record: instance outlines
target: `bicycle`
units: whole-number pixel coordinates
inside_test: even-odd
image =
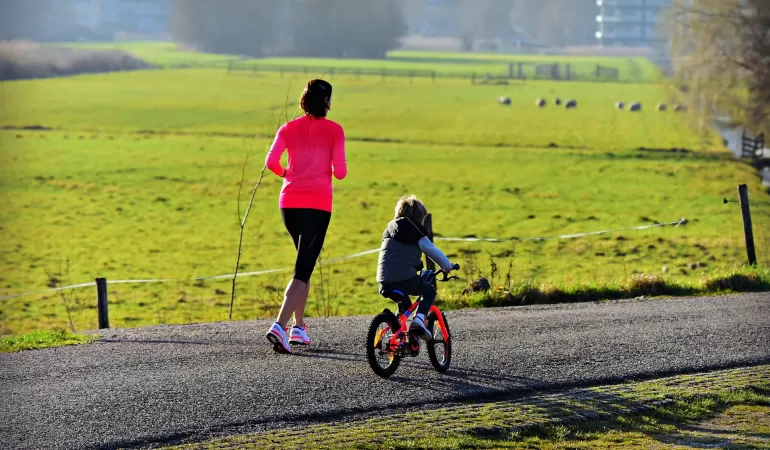
[[[391,376],[399,366],[402,357],[417,357],[420,349],[419,337],[408,331],[407,324],[407,319],[415,310],[423,296],[419,296],[412,304],[409,296],[397,290],[384,290],[379,293],[384,297],[396,302],[400,307],[397,316],[387,308],[373,318],[368,330],[366,343],[367,353],[367,358],[372,369],[376,374],[384,378]],[[426,342],[429,359],[433,368],[439,372],[444,372],[448,370],[451,360],[451,335],[445,314],[435,304],[432,305],[426,318],[428,328],[433,335],[432,339]],[[439,270],[420,271],[420,275],[428,284],[434,280],[444,282],[460,278],[456,276],[448,277],[446,272]],[[387,356],[387,362],[385,366],[381,365],[378,356]],[[441,345],[444,350],[440,353],[436,350],[437,345]],[[440,272],[445,276],[441,279],[435,278]],[[459,270],[460,266],[454,263],[453,270]],[[393,334],[386,338],[388,332]]]

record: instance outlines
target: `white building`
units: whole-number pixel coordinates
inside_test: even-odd
[[[597,0],[598,14],[596,18],[597,24],[596,39],[601,46],[657,47],[660,40],[658,30],[661,11],[670,5],[671,0]]]

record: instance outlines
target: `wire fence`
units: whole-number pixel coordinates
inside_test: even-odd
[[[227,64],[227,73],[242,73],[256,75],[263,73],[279,73],[281,77],[287,74],[302,74],[306,77],[321,72],[333,79],[338,76],[350,76],[359,79],[363,77],[378,77],[384,80],[391,77],[408,78],[413,82],[415,78],[429,79],[435,83],[437,78],[468,79],[474,84],[483,84],[492,80],[499,83],[511,80],[589,81],[621,81],[621,73],[618,68],[599,65],[576,68],[570,63],[544,63],[518,62],[500,63],[495,69],[479,70],[462,70],[454,68],[430,69],[406,69],[383,67],[364,67],[276,64],[265,64],[236,61],[232,61]],[[630,81],[641,82],[645,80],[635,78]]]
[[[727,201],[720,212],[702,217],[686,217],[661,223],[648,219],[642,225],[547,236],[515,237],[443,236],[440,232],[440,219],[436,219],[435,241],[450,259],[461,264],[461,282],[440,285],[440,296],[456,298],[474,287],[473,283],[483,277],[490,281],[493,289],[512,289],[514,285],[553,285],[565,288],[628,282],[639,275],[655,276],[666,282],[687,285],[715,282],[733,276],[737,267],[747,266],[747,252],[741,206],[737,201]],[[184,278],[107,280],[110,326],[114,328],[159,324],[176,324],[228,320],[233,273]],[[368,314],[382,308],[387,302],[380,298],[374,276],[379,248],[372,248],[340,257],[329,258],[325,249],[314,272],[306,314],[310,316]],[[58,283],[46,289],[0,296],[4,327],[1,334],[18,329],[69,326],[69,315],[76,330],[97,328],[96,282],[68,284],[67,274],[57,273]],[[239,273],[232,319],[240,320],[274,316],[278,313],[291,266]],[[753,238],[758,267],[770,268],[770,204],[752,203]]]

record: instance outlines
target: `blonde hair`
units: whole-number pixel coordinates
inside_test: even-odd
[[[413,195],[408,195],[400,198],[395,207],[395,214],[394,218],[397,219],[401,217],[405,217],[416,223],[422,223],[427,214],[427,210],[423,203]]]

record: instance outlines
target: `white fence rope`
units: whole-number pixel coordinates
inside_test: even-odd
[[[625,231],[640,230],[668,226],[677,227],[688,223],[687,219],[683,218],[678,221],[633,227],[553,236],[547,237],[521,238],[513,238],[503,239],[499,238],[451,237],[435,237],[433,240],[463,242],[491,242],[496,243],[516,241],[540,241],[554,239],[567,239]],[[233,278],[233,273],[229,274],[201,277],[197,277],[190,279],[175,279],[171,278],[159,279],[111,280],[107,280],[107,284],[133,284],[212,280]],[[40,294],[65,290],[69,290],[95,286],[95,281],[37,291],[1,296],[0,300],[6,300],[36,294]],[[319,264],[320,266],[344,260],[352,259],[378,252],[380,247],[324,261]],[[237,273],[235,278],[240,277],[256,276],[293,270],[291,268],[281,268],[250,272]]]
[[[522,238],[510,238],[506,239],[492,238],[481,238],[469,237],[465,238],[455,237],[437,237],[433,240],[451,241],[480,242],[494,242],[498,243],[502,242],[519,241],[540,241],[554,239],[567,239],[625,231],[640,230],[666,226],[676,226],[683,225],[688,222],[684,217],[678,221],[674,222],[662,223],[610,230],[604,230],[571,234],[544,237]]]

